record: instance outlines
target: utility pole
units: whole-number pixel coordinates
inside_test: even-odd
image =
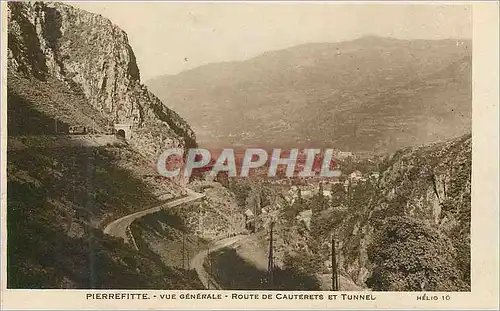
[[[336,245],[335,236],[336,235],[332,234],[332,240],[331,238],[332,247],[331,252],[332,272],[332,290],[334,291],[338,291],[339,289],[338,276],[338,269],[336,257]]]
[[[76,177],[75,168],[75,155],[73,155],[72,163],[72,167],[73,187],[73,202],[74,206],[77,206],[76,197],[76,180],[75,175]]]
[[[271,222],[270,227],[269,246],[268,265],[268,286],[271,290],[273,287],[273,270],[274,266],[273,257],[273,232],[274,222]]]
[[[210,274],[210,278],[214,277],[213,276],[213,267],[212,258],[210,254],[209,255],[209,264]],[[210,283],[210,280],[209,281]]]
[[[257,212],[259,207],[258,204],[259,204],[258,202],[258,198],[259,197],[255,198],[254,205],[254,228],[253,232],[255,233],[257,230]]]
[[[190,268],[190,260],[189,249],[188,245],[187,246],[186,244],[186,248],[187,262],[187,269],[189,272]],[[186,239],[187,243],[187,245],[189,242],[189,238]]]
[[[335,278],[337,290],[340,290],[339,279],[339,272],[338,265],[339,265],[336,259],[336,278]]]
[[[185,234],[183,231],[182,242],[182,269],[185,269]]]
[[[207,278],[207,289],[210,289],[210,285],[211,269],[212,271],[211,267],[211,263],[210,250],[209,246],[207,246],[207,257],[209,261],[209,266],[210,266],[209,270],[209,274]]]

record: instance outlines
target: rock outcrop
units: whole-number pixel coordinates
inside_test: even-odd
[[[133,51],[128,42],[126,33],[104,17],[81,10],[65,4],[40,2],[13,2],[8,4],[9,32],[8,49],[8,66],[9,74],[44,81],[56,80],[61,81],[70,89],[82,93],[95,113],[92,117],[97,127],[111,126],[115,123],[131,124],[133,133],[131,143],[146,155],[154,155],[164,148],[171,146],[189,147],[196,145],[195,135],[187,123],[173,111],[168,108],[140,82],[140,75]],[[82,108],[75,105],[74,109]]]
[[[350,207],[349,215],[338,230],[342,233],[342,253],[341,260],[342,268],[358,285],[370,287],[375,290],[425,290],[458,291],[470,289],[470,234],[471,200],[471,136],[467,135],[456,139],[423,147],[402,149],[381,163],[381,177],[379,181],[364,199]]]

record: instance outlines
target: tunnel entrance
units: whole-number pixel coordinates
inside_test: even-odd
[[[131,139],[132,133],[131,125],[129,124],[116,124],[114,125],[115,133],[116,137],[122,139],[127,140]]]
[[[117,131],[116,134],[117,137],[123,139],[125,139],[126,135],[125,131],[122,129],[121,129]]]

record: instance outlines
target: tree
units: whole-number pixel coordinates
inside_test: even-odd
[[[368,249],[368,257],[373,267],[371,276],[367,279],[366,284],[374,290],[389,291],[467,291],[469,287],[463,279],[456,260],[457,254],[450,240],[436,229],[420,221],[404,216],[390,217],[375,237]]]
[[[313,214],[316,213],[320,212],[324,210],[326,206],[326,201],[323,192],[323,185],[324,184],[320,183],[318,189],[318,193],[314,196],[312,201],[313,205],[312,207],[313,213]]]
[[[343,185],[338,183],[336,183],[331,185],[331,197],[332,205],[335,207],[342,205],[344,203],[346,194]]]

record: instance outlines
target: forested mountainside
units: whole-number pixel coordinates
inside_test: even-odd
[[[235,144],[276,147],[312,147],[335,148],[351,151],[393,152],[402,147],[431,143],[469,133],[471,126],[471,40],[401,40],[390,38],[367,36],[355,40],[335,43],[311,43],[276,51],[271,51],[246,61],[217,63],[206,65],[174,75],[161,76],[146,82],[153,92],[179,112],[195,129],[200,143],[206,145]]]

